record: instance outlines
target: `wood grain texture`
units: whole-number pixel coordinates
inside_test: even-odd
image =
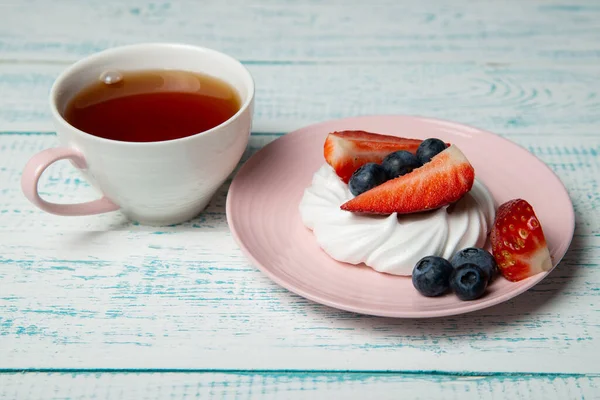
[[[518,141],[550,165],[570,189],[577,215],[577,231],[571,250],[552,275],[524,295],[496,307],[466,315],[432,320],[396,320],[356,315],[327,308],[295,296],[273,284],[246,261],[228,232],[224,211],[227,184],[219,192],[203,216],[180,226],[161,229],[131,225],[117,213],[93,217],[63,218],[46,214],[29,205],[18,190],[19,170],[31,154],[54,143],[53,135],[3,134],[0,139],[2,181],[7,183],[0,210],[3,219],[0,249],[0,324],[3,336],[0,345],[2,368],[207,368],[227,369],[422,370],[508,372],[599,373],[598,344],[600,329],[597,323],[600,276],[598,272],[599,227],[598,196],[590,197],[597,185],[599,144],[595,137],[545,137],[543,144],[536,135],[517,135]],[[93,197],[92,190],[67,163],[53,167],[40,182],[40,191],[53,200],[69,202]],[[277,135],[253,135],[245,158]],[[33,238],[32,232],[45,232]]]
[[[0,2],[0,398],[109,399],[216,398],[358,398],[495,399],[600,399],[600,307],[600,135],[600,6],[596,0],[423,1],[395,0],[327,0],[199,1],[101,0],[10,0]],[[466,315],[428,320],[395,320],[350,314],[311,303],[273,284],[246,261],[228,231],[224,210],[228,182],[222,187],[205,213],[182,226],[157,229],[130,224],[118,213],[78,218],[63,218],[45,214],[26,202],[19,189],[20,171],[31,154],[55,144],[46,101],[54,77],[75,60],[108,47],[143,41],[185,42],[219,49],[241,59],[255,77],[257,90],[254,132],[244,159],[286,131],[331,118],[370,114],[415,114],[453,120],[493,131],[521,144],[549,165],[564,182],[574,203],[577,223],[573,245],[558,268],[535,288],[505,304]],[[58,202],[80,201],[97,195],[66,162],[59,162],[45,174],[39,187],[44,196]],[[77,369],[107,369],[85,373]],[[32,371],[11,374],[12,369]]]
[[[533,133],[544,135],[595,134],[600,121],[600,69],[595,66],[555,66],[545,67],[521,65],[486,66],[449,62],[424,63],[312,65],[278,64],[247,65],[256,82],[255,131],[285,132],[316,122],[340,117],[371,114],[405,114],[422,115],[457,121],[500,133]],[[0,64],[0,131],[52,130],[48,101],[48,93],[53,81],[67,65]]]
[[[272,399],[301,400],[309,398],[320,399],[356,399],[375,398],[379,400],[405,399],[418,400],[470,400],[529,399],[538,398],[546,400],[597,399],[600,392],[600,377],[520,376],[472,376],[350,373],[330,373],[326,374],[285,372],[261,373],[246,372],[223,373],[67,373],[0,374],[0,399],[53,400],[78,400],[91,398],[99,400],[226,399],[242,400],[258,398],[266,400]]]
[[[112,0],[64,1],[31,0],[25,1],[10,0],[1,3],[0,14],[7,15],[0,28],[0,45],[1,59],[8,61],[64,62],[73,61],[93,52],[117,45],[142,41],[172,41],[200,44],[221,50],[245,61],[326,62],[334,61],[355,62],[373,61],[382,62],[437,60],[452,61],[543,63],[546,67],[552,63],[573,62],[595,64],[600,60],[600,9],[594,0],[568,2],[563,0],[510,0],[505,2],[468,0],[449,2],[443,0],[411,1],[376,0],[368,3],[358,0],[304,0],[228,1],[226,6],[220,0],[193,1]]]

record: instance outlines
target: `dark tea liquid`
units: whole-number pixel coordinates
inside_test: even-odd
[[[121,79],[114,83],[106,83],[100,78],[74,96],[67,105],[64,117],[71,125],[89,134],[108,139],[131,142],[151,142],[177,139],[193,135],[210,129],[224,122],[234,115],[240,108],[240,100],[237,91],[226,82],[210,76],[183,71],[165,70],[148,70],[146,71],[128,71],[115,73]]]

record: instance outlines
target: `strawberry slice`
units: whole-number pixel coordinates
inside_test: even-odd
[[[541,225],[532,207],[527,201],[520,199],[514,199],[503,204],[497,209],[496,219],[490,235],[493,253],[500,271],[505,278],[511,281],[518,281],[550,269],[552,264],[549,252]]]
[[[346,183],[348,183],[352,175],[358,168],[367,163],[381,163],[386,156],[393,152],[400,150],[406,150],[414,154],[422,140],[405,138],[379,134],[362,131],[343,131],[330,133],[327,138],[324,145],[324,155],[327,163],[335,169],[337,175]]]
[[[395,212],[402,214],[412,213],[434,209],[456,202],[471,190],[474,180],[474,169],[462,152],[455,145],[451,145],[431,159],[429,163],[407,174],[391,180],[365,192],[343,204],[341,208],[347,211],[377,214],[390,214]]]

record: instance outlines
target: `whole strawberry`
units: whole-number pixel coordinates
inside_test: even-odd
[[[541,225],[532,207],[527,201],[520,199],[514,199],[503,204],[497,210],[496,219],[490,237],[494,257],[503,276],[510,281],[518,281],[550,269],[552,264],[549,252]]]

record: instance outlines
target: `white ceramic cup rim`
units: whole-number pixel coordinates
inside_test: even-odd
[[[50,106],[51,112],[56,121],[68,129],[89,139],[111,144],[125,146],[156,146],[168,144],[178,144],[195,138],[199,136],[205,136],[213,134],[234,121],[252,104],[255,88],[253,77],[244,65],[236,59],[224,53],[209,48],[186,44],[156,42],[158,43],[144,43],[127,45],[110,48],[93,54],[76,62],[62,72],[55,81],[50,91]],[[62,87],[70,80],[71,76],[76,69],[89,65],[97,63],[107,56],[117,55],[135,49],[149,49],[159,50],[166,48],[176,48],[189,51],[200,51],[218,56],[239,67],[243,74],[243,79],[247,87],[248,94],[237,112],[227,120],[220,124],[210,129],[188,136],[181,138],[168,140],[147,142],[136,142],[122,141],[104,138],[93,135],[79,129],[67,122],[64,117],[59,111],[57,105],[57,97]]]

